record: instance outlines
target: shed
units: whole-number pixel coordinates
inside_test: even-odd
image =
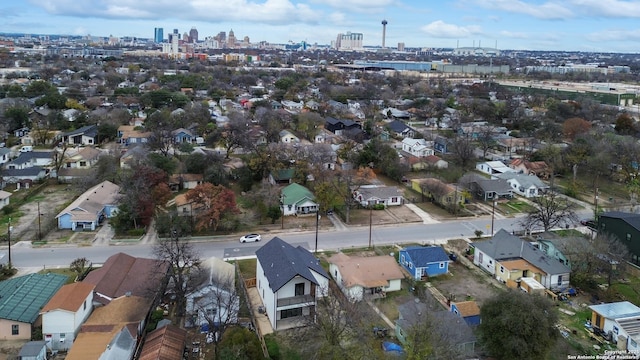
[[[46,353],[46,342],[43,340],[40,341],[31,341],[26,343],[20,350],[18,355],[21,360],[47,360]]]

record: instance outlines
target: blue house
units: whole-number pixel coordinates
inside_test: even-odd
[[[194,134],[190,131],[186,129],[182,128],[173,131],[172,134],[174,138],[174,142],[178,144],[183,143],[189,143],[194,142],[195,138]]]
[[[76,231],[89,230],[94,231],[97,227],[105,218],[109,218],[115,215],[117,211],[117,207],[116,203],[119,197],[119,186],[108,181],[104,181],[88,190],[80,196],[56,216],[59,229],[70,229]]]
[[[414,279],[419,280],[423,279],[424,277],[441,275],[448,273],[448,265],[450,261],[449,257],[442,247],[438,246],[430,246],[426,247],[422,246],[417,246],[413,247],[410,247],[400,250],[399,255],[399,264],[411,274]]]
[[[478,305],[475,301],[471,300],[470,301],[456,302],[450,302],[450,312],[464,319],[465,322],[470,326],[476,326],[480,324],[480,309]]]

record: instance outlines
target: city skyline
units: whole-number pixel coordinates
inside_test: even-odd
[[[477,46],[516,50],[583,51],[637,53],[640,42],[640,0],[569,0],[563,1],[457,0],[430,4],[419,0],[236,0],[222,2],[204,2],[200,0],[171,1],[127,0],[84,0],[80,2],[68,0],[19,0],[0,5],[2,24],[0,32],[13,33],[105,36],[131,36],[154,39],[154,28],[164,28],[165,39],[170,29],[178,28],[181,34],[196,26],[200,40],[233,29],[237,38],[250,37],[252,44],[263,40],[271,43],[302,42],[329,45],[339,33],[363,33],[363,46],[381,46],[383,28],[380,21],[387,20],[385,47],[395,48],[399,42],[409,47],[443,47],[448,48]]]

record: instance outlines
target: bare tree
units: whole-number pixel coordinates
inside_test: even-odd
[[[473,158],[474,152],[474,146],[470,138],[465,136],[456,136],[453,140],[452,146],[452,150],[453,154],[463,168],[466,169],[469,165]]]
[[[175,307],[176,315],[179,320],[180,326],[184,326],[184,319],[186,307],[186,301],[187,295],[193,292],[195,288],[201,281],[201,261],[197,253],[190,242],[184,238],[180,228],[172,228],[170,238],[159,238],[153,249],[153,253],[156,259],[169,264],[168,279],[168,290],[175,302]]]
[[[574,203],[569,200],[565,197],[552,190],[544,191],[540,196],[530,199],[534,206],[527,214],[521,223],[526,229],[530,229],[536,226],[540,226],[546,231],[555,227],[571,223],[577,220],[575,211],[576,207]]]

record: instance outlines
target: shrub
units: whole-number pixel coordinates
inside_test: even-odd
[[[145,234],[145,229],[143,228],[138,228],[136,229],[131,229],[127,231],[127,234],[131,236],[141,236]]]

